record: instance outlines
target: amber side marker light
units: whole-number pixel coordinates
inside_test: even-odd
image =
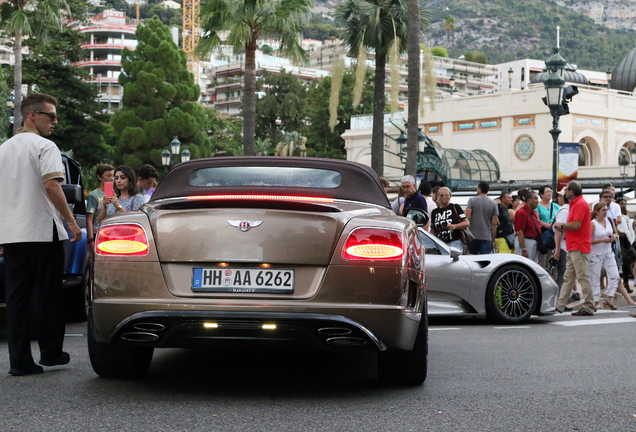
[[[186,200],[263,200],[286,201],[313,202],[321,202],[332,203],[336,201],[331,198],[296,196],[261,195],[202,195],[200,196],[190,196],[186,197]]]
[[[100,255],[108,255],[133,256],[146,255],[148,251],[148,241],[144,230],[139,225],[125,224],[120,225],[113,225],[102,227],[99,232],[96,241],[96,252]]]
[[[377,228],[360,228],[351,232],[344,246],[343,257],[350,260],[381,260],[400,259],[404,254],[404,237],[401,232]]]

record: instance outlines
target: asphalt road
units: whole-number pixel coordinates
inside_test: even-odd
[[[429,337],[429,376],[423,387],[381,387],[375,380],[375,356],[367,355],[333,357],[313,354],[260,352],[224,352],[172,350],[156,351],[148,377],[140,381],[105,380],[95,376],[88,359],[84,324],[68,324],[65,348],[73,358],[68,366],[48,368],[42,376],[9,377],[5,325],[0,323],[0,430],[13,431],[203,431],[636,431],[635,319],[628,317],[628,308],[586,318],[563,316],[535,318],[526,326],[509,327],[493,325],[481,319],[436,319],[431,322]]]

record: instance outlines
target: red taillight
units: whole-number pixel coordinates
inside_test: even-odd
[[[343,255],[344,259],[357,260],[382,260],[401,259],[404,253],[404,237],[401,232],[390,230],[374,228],[361,228],[353,231],[349,236],[345,244]]]
[[[189,196],[185,198],[188,200],[264,200],[287,201],[316,202],[322,202],[333,203],[335,200],[331,198],[297,196],[288,196],[266,195],[203,195],[199,196]]]
[[[132,224],[124,224],[120,225],[113,225],[102,227],[99,231],[96,241],[96,253],[99,255],[122,255],[126,256],[137,255],[146,255],[148,252],[148,241],[144,230],[141,226]]]

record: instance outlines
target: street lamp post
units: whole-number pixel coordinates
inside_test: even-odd
[[[555,47],[554,53],[546,62],[547,73],[550,73],[548,77],[544,82],[546,93],[546,103],[550,109],[550,112],[553,118],[553,124],[550,133],[553,139],[553,152],[552,187],[553,192],[557,190],[557,176],[558,154],[558,141],[561,130],[558,129],[559,121],[559,117],[563,111],[563,97],[565,86],[564,74],[567,63],[563,57],[559,55],[559,50]]]
[[[394,153],[389,151],[385,149],[384,151],[388,153],[399,157],[402,164],[405,164],[406,160],[406,155],[405,146],[408,142],[406,131],[401,129],[391,121],[391,122],[400,132],[399,138],[394,138],[389,135],[385,133],[384,134],[386,137],[394,141],[398,144],[398,153]],[[417,137],[418,145],[418,152],[420,143],[426,142],[428,138],[426,136],[423,132],[421,128],[418,128],[418,133]],[[405,127],[408,127],[408,124],[405,120]]]
[[[171,168],[171,167],[177,163],[176,158],[180,153],[181,158],[181,162],[185,162],[190,161],[191,153],[186,147],[179,153],[181,147],[181,143],[176,135],[170,143],[170,150],[166,149],[161,153],[162,163],[167,173]]]
[[[607,89],[610,89],[610,83],[612,76],[612,71],[613,70],[609,69],[606,71],[607,85]]]
[[[513,78],[514,72],[512,68],[511,67],[508,71],[509,87],[510,90],[511,88],[511,83]]]
[[[621,184],[621,195],[623,195],[623,188],[625,181],[626,176],[627,178],[629,167],[629,162],[626,157],[624,153],[621,152],[619,155],[619,171],[621,176],[623,180]]]

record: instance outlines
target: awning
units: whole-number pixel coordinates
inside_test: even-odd
[[[589,78],[589,82],[594,84],[607,85],[608,81],[606,80],[599,79]]]

